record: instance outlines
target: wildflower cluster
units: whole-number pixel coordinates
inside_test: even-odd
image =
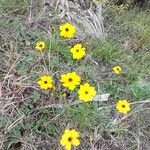
[[[79,88],[77,92],[78,94],[79,99],[86,102],[91,101],[92,101],[96,93],[95,87],[92,86],[88,83],[81,83],[81,77],[75,72],[67,72],[69,73],[62,74],[60,78],[60,82],[62,83],[62,87],[63,86],[69,90],[74,90],[78,85],[79,87]],[[60,31],[60,36],[62,36],[64,38],[69,38],[69,39],[74,37],[75,35],[75,26],[71,24],[67,23],[65,24],[64,24],[59,27]],[[86,54],[86,50],[80,43],[75,45],[70,49],[70,53],[72,54],[73,59],[79,60],[79,59],[83,58]],[[47,75],[42,75],[37,82],[40,88],[46,90],[51,88],[54,86],[54,82],[51,76]],[[35,48],[40,51],[42,51],[44,50],[46,46],[44,41],[38,41]]]
[[[87,82],[83,82],[82,84],[82,79],[79,75],[79,74],[74,71],[70,72],[68,72],[61,75],[59,81],[64,88],[66,88],[71,91],[75,90],[78,95],[79,100],[83,101],[84,102],[88,102],[93,101],[93,100],[96,95],[96,90],[94,86]],[[80,144],[79,136],[80,136],[79,132],[74,129],[66,129],[63,134],[60,140],[60,144],[65,147],[66,150],[71,150],[72,146],[79,146]],[[74,38],[76,31],[76,29],[74,25],[67,23],[64,24],[59,27],[60,33],[59,31],[59,35],[63,38],[67,38],[69,39]],[[48,75],[41,75],[37,81],[38,86],[43,90],[47,90],[53,88],[55,85],[55,81],[54,81],[52,76]],[[73,59],[78,60],[83,58],[86,54],[86,48],[80,43],[76,44],[70,48],[70,52],[72,55]],[[119,100],[116,105],[116,109],[121,113],[126,114],[129,110],[130,112],[130,103],[126,100]],[[44,51],[44,50],[46,46],[45,42],[42,40],[41,41],[37,41],[35,48],[36,49],[41,52]],[[117,65],[112,68],[112,70],[116,75],[121,74],[122,70],[121,66]]]

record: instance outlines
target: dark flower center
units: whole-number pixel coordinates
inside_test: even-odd
[[[76,51],[77,52],[79,52],[78,48]]]
[[[71,78],[69,78],[68,81],[71,82],[74,80]]]
[[[40,43],[39,47],[43,47],[42,43],[41,45]]]
[[[121,69],[117,68],[115,69],[118,71]]]
[[[64,30],[67,32],[70,30],[67,28]]]
[[[43,82],[46,84],[49,82],[45,81]]]
[[[88,91],[85,91],[85,94],[88,94]]]
[[[72,141],[72,137],[69,137],[68,140],[70,143]]]
[[[125,105],[122,105],[123,108],[125,108]]]

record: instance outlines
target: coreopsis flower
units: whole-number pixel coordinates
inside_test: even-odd
[[[119,74],[120,74],[122,70],[121,66],[117,65],[118,66],[114,66],[112,69],[114,73]]]
[[[80,89],[78,91],[80,101],[81,100],[86,102],[91,101],[92,101],[94,97],[96,94],[96,92],[95,87],[92,86],[88,83],[84,83],[86,84],[80,85]]]
[[[63,134],[61,138],[60,143],[63,147],[64,145],[65,150],[71,150],[72,146],[79,146],[80,145],[79,136],[79,132],[78,132],[74,129],[70,130],[72,129],[66,129]]]
[[[123,99],[124,100],[119,100],[116,104],[116,109],[121,113],[125,114],[130,111],[130,104],[127,100]]]
[[[53,81],[51,76],[45,75],[43,76],[41,76],[37,82],[37,83],[40,87],[40,88],[45,90],[49,89],[53,87]]]
[[[60,28],[60,36],[64,37],[65,38],[73,38],[75,35],[75,26],[69,23],[65,23],[65,24],[60,25],[59,30]]]
[[[61,77],[60,81],[64,87],[66,87],[70,90],[74,90],[77,85],[80,85],[81,80],[79,75],[75,72],[72,72],[68,73],[61,75]]]
[[[37,41],[35,48],[39,51],[43,51],[45,48],[45,42],[43,41]]]
[[[83,48],[81,44],[77,44],[73,46],[70,50],[71,54],[72,52],[73,58],[74,59],[78,59],[78,60],[84,57],[86,53],[85,54],[85,50],[84,46]]]

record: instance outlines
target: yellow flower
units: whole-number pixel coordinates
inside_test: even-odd
[[[61,77],[60,82],[62,82],[63,86],[68,88],[70,90],[74,90],[74,88],[78,85],[80,85],[81,80],[79,75],[75,72],[71,72],[69,73],[63,74]]]
[[[83,45],[79,44],[75,44],[77,45],[73,45],[75,46],[71,48],[70,51],[73,55],[73,58],[76,59],[81,59],[84,55],[85,57],[85,48],[81,46]]]
[[[35,48],[40,51],[43,51],[45,48],[45,42],[43,41],[37,41],[36,46]]]
[[[122,70],[121,66],[117,66],[119,65],[116,66],[112,68],[114,69],[112,69],[114,73],[119,74],[120,74]]]
[[[64,24],[63,24],[59,27],[60,31],[60,35],[65,38],[73,38],[75,34],[75,26],[71,24],[67,23],[66,23]]]
[[[119,100],[116,105],[116,109],[121,113],[126,114],[129,110],[130,112],[130,104],[127,100],[123,99],[125,100]]]
[[[37,82],[37,83],[40,87],[42,89],[46,90],[53,87],[53,81],[51,77],[52,76],[45,75],[43,76],[41,76]]]
[[[78,91],[80,101],[81,100],[86,102],[91,101],[92,101],[94,97],[96,94],[96,92],[95,87],[92,86],[88,83],[84,83],[86,84],[80,85],[80,89]]]
[[[79,131],[78,133],[75,129],[69,130],[71,129],[66,129],[63,134],[60,141],[60,144],[65,147],[66,150],[71,150],[71,147],[74,146],[79,146],[80,145],[79,136]]]

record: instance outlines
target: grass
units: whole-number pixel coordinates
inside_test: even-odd
[[[105,28],[107,36],[104,41],[97,39],[85,38],[82,42],[87,49],[87,55],[82,61],[74,61],[69,52],[69,46],[72,46],[77,41],[67,41],[63,40],[58,36],[57,29],[58,25],[54,24],[56,29],[52,34],[44,32],[46,27],[39,21],[31,28],[26,21],[29,16],[29,8],[30,4],[25,0],[18,3],[17,0],[13,3],[8,0],[6,1],[2,0],[1,6],[2,10],[2,15],[0,21],[1,26],[0,39],[0,43],[1,47],[0,52],[0,78],[1,82],[0,95],[0,149],[5,150],[14,150],[21,149],[30,150],[35,149],[39,150],[46,149],[56,150],[62,148],[59,143],[62,133],[66,127],[75,128],[81,133],[81,144],[78,150],[109,149],[114,150],[118,149],[123,150],[133,150],[138,149],[145,150],[149,149],[150,132],[149,128],[150,120],[150,112],[149,108],[150,90],[150,49],[149,51],[150,28],[148,25],[150,22],[150,16],[148,10],[139,11],[138,9],[124,10],[125,12],[120,11],[116,13],[110,9],[106,10],[105,14]],[[76,70],[81,77],[83,81],[88,81],[96,87],[98,94],[110,93],[109,101],[100,102],[94,102],[71,105],[77,98],[75,90],[70,93],[59,84],[59,79],[61,74],[70,71]],[[36,82],[39,76],[46,73],[51,74],[55,80],[57,88],[51,92],[47,91],[42,91],[37,87]],[[115,104],[118,99],[125,99],[131,101],[131,112],[124,116],[120,115],[115,108]],[[37,52],[34,47],[37,40],[41,38],[45,40],[47,46],[44,53]],[[122,75],[115,75],[112,71],[112,67],[117,64],[121,65],[123,70]],[[42,3],[38,1],[34,4],[36,9],[31,10],[33,15],[42,7]],[[48,10],[42,17],[48,16]],[[50,22],[48,17],[45,22]]]

